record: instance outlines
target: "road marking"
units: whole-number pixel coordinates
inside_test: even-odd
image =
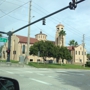
[[[52,76],[47,76],[50,77],[54,77]]]
[[[45,74],[37,73],[39,75],[43,75]]]
[[[6,70],[7,73],[14,74],[13,72],[7,71]]]
[[[24,71],[28,73],[32,73],[34,72],[28,71]]]
[[[21,76],[25,76],[23,75],[18,75]]]
[[[28,78],[30,79],[37,82],[42,83],[48,85],[52,85],[52,84],[39,80],[32,78]]]
[[[56,71],[59,72],[68,72],[66,71]]]

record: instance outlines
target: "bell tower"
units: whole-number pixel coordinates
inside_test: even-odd
[[[58,46],[62,46],[62,37],[60,36],[59,35],[60,31],[64,30],[64,26],[62,24],[58,24],[56,27],[56,32],[55,41],[55,45]],[[65,45],[65,36],[63,36],[63,41],[63,45]]]

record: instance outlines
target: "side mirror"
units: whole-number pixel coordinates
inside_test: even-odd
[[[17,80],[10,78],[4,77],[0,77],[0,90],[21,90],[19,88],[19,84]]]

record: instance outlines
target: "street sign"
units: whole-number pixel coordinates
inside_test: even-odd
[[[0,37],[0,42],[7,42],[7,38],[4,38]]]

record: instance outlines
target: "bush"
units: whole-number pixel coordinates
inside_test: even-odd
[[[90,61],[87,61],[85,65],[86,67],[90,67]]]

